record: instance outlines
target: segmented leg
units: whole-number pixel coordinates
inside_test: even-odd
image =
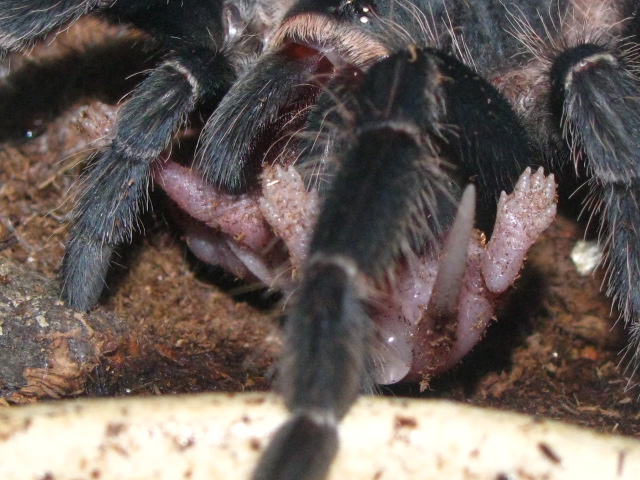
[[[636,345],[640,339],[640,233],[640,146],[637,141],[640,136],[640,80],[636,72],[637,67],[629,56],[617,48],[595,43],[583,43],[565,51],[556,57],[550,71],[553,103],[565,137],[571,146],[574,159],[584,161],[591,176],[590,184],[591,192],[587,201],[592,211],[600,216],[600,242],[607,250],[607,294],[615,299],[626,322],[630,324]],[[638,354],[634,352],[634,359],[638,361]]]
[[[255,479],[323,478],[337,447],[337,422],[343,417],[361,389],[365,378],[372,330],[366,303],[368,291],[376,282],[380,282],[403,255],[438,250],[444,232],[451,222],[460,193],[459,185],[474,177],[495,211],[496,195],[493,188],[509,189],[531,157],[522,128],[505,102],[492,87],[456,60],[436,50],[416,50],[396,54],[372,67],[352,100],[353,124],[348,127],[355,134],[344,154],[339,156],[335,177],[326,194],[313,236],[297,303],[293,306],[285,327],[285,343],[280,368],[280,389],[293,416],[278,432],[255,471]],[[467,96],[451,95],[452,90],[459,92],[465,88],[474,90]],[[484,98],[470,107],[464,103],[472,99]],[[454,318],[453,312],[437,312],[444,317]]]
[[[88,184],[81,194],[77,208],[76,223],[72,229],[63,262],[63,295],[69,305],[79,309],[87,309],[94,305],[100,295],[113,250],[118,244],[130,240],[146,202],[152,165],[156,162],[187,115],[200,102],[205,101],[227,87],[233,77],[229,67],[219,55],[204,49],[200,55],[174,55],[155,70],[133,92],[130,99],[120,112],[115,137],[109,147],[92,161],[86,177]]]
[[[257,175],[261,170],[264,152],[279,150],[275,146],[285,128],[290,130],[297,116],[290,116],[284,106],[293,112],[304,109],[315,99],[319,88],[309,83],[308,78],[316,68],[320,53],[296,57],[295,52],[283,56],[279,52],[263,56],[245,78],[241,88],[232,89],[209,120],[201,136],[201,147],[196,165],[200,173],[210,184],[232,193],[242,193],[255,184]]]
[[[68,304],[79,309],[87,309],[94,305],[102,290],[111,255],[115,247],[122,242],[129,241],[138,223],[140,214],[148,202],[148,190],[152,167],[189,113],[199,104],[211,104],[215,98],[228,89],[234,78],[234,72],[217,47],[223,45],[222,19],[222,5],[218,2],[203,2],[195,0],[185,0],[149,9],[148,3],[137,1],[114,5],[104,13],[117,21],[127,21],[152,32],[171,52],[165,61],[156,69],[133,91],[129,100],[120,110],[113,141],[107,149],[92,160],[86,176],[87,185],[82,192],[76,209],[76,222],[71,232],[62,267],[63,295]]]

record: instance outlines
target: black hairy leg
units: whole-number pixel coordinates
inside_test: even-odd
[[[614,300],[632,335],[633,344],[628,348],[634,370],[638,364],[640,297],[640,238],[638,228],[640,217],[639,199],[640,147],[637,140],[640,133],[640,78],[638,74],[638,36],[640,20],[636,1],[614,2],[573,2],[563,20],[549,21],[544,35],[537,35],[526,22],[515,21],[515,33],[534,57],[529,66],[529,76],[539,76],[529,93],[522,92],[514,98],[514,104],[520,107],[531,132],[539,137],[540,145],[554,168],[561,170],[564,163],[571,161],[586,188],[585,214],[598,225],[600,246],[605,250],[606,291]]]
[[[561,122],[568,140],[573,147],[572,155],[584,161],[591,177],[590,186],[589,209],[600,216],[600,241],[607,252],[607,294],[614,298],[624,318],[631,323],[634,341],[639,343],[640,293],[640,206],[640,146],[638,140],[640,133],[640,80],[633,70],[633,64],[625,57],[624,52],[593,43],[583,43],[556,57],[551,72],[552,92],[561,103],[562,113]],[[638,353],[635,349],[632,353],[636,362]]]
[[[455,59],[435,50],[412,49],[395,55],[372,66],[350,103],[355,115],[348,131],[356,132],[336,167],[335,177],[324,200],[310,245],[301,287],[285,327],[285,345],[280,366],[280,389],[293,416],[278,432],[257,468],[255,479],[322,478],[337,447],[336,426],[362,388],[366,378],[372,332],[366,300],[372,285],[383,281],[399,258],[426,251],[434,255],[453,218],[460,193],[459,181],[477,177],[483,193],[495,191],[483,182],[485,178],[505,186],[522,171],[531,154],[521,126],[507,105],[491,86]],[[432,308],[432,315],[441,317],[434,323],[444,330],[431,335],[440,338],[443,350],[450,350],[452,341],[446,329],[456,328],[457,301],[452,303],[443,309]],[[461,277],[453,285],[453,297],[457,300],[462,282]],[[286,454],[300,441],[306,446],[292,456]],[[465,265],[467,257],[450,255],[451,261]],[[501,167],[503,175],[492,175],[482,170]],[[469,95],[451,95],[462,84]],[[483,166],[477,161],[488,152],[492,155]],[[485,203],[496,202],[492,193],[486,195]],[[489,144],[491,136],[500,136],[501,141]],[[460,242],[465,252],[469,234]],[[431,306],[435,307],[439,300],[432,297]],[[482,98],[481,102],[467,103],[474,98]],[[495,123],[484,120],[493,116]]]
[[[147,198],[153,163],[157,161],[188,113],[200,102],[208,100],[228,86],[232,73],[216,53],[204,49],[201,55],[195,56],[192,51],[185,57],[174,55],[151,73],[133,92],[127,103],[120,111],[114,139],[108,148],[91,161],[87,175],[88,185],[83,191],[77,207],[77,220],[71,232],[63,263],[63,295],[69,304],[80,309],[89,309],[97,300],[101,292],[113,249],[119,244],[130,239],[139,219],[140,213]]]
[[[148,32],[168,51],[166,58],[133,92],[119,114],[114,137],[110,145],[92,159],[85,178],[86,184],[76,208],[76,221],[71,233],[62,267],[63,295],[69,305],[85,310],[95,304],[104,286],[104,280],[114,248],[131,237],[147,200],[152,167],[187,116],[197,105],[209,105],[232,84],[234,73],[225,57],[219,53],[223,46],[222,7],[221,2],[201,2],[192,0],[178,4],[171,2],[161,6],[144,2],[119,2],[107,5],[100,2],[67,2],[43,5],[39,1],[13,8],[8,4],[2,20],[7,26],[0,25],[0,31],[12,33],[0,39],[2,48],[14,49],[91,10],[118,22],[131,24]]]

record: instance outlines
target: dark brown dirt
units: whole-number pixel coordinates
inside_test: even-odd
[[[610,313],[610,303],[599,291],[601,275],[580,277],[568,255],[583,233],[583,227],[562,215],[529,256],[528,267],[484,342],[453,372],[432,382],[429,390],[421,394],[415,385],[382,389],[387,393],[440,397],[554,418],[606,431],[640,437],[637,390],[625,370],[626,363],[621,353],[628,341]],[[125,321],[128,328],[104,353],[75,394],[94,395],[152,394],[178,392],[264,390],[278,342],[274,335],[279,308],[259,309],[263,293],[253,293],[252,304],[236,299],[228,292],[240,286],[194,264],[164,212],[162,196],[155,195],[156,209],[145,218],[146,231],[117,261],[124,266],[109,282],[110,294],[93,313],[112,312]],[[93,24],[87,36],[81,24],[51,50],[43,49],[37,54],[49,56],[45,63],[12,58],[14,75],[0,85],[0,104],[0,256],[27,270],[54,280],[62,257],[74,184],[80,172],[79,163],[94,146],[90,125],[109,136],[113,104],[131,86],[125,82],[108,88],[95,78],[88,85],[68,66],[67,57],[83,53],[68,46],[96,42],[104,54],[99,60],[104,63],[111,53],[119,73],[133,70],[131,58],[152,56],[152,49],[141,49],[136,37],[101,27],[105,36],[112,39],[106,44]],[[18,77],[23,67],[57,81],[49,92],[45,84]],[[101,69],[103,82],[116,75]],[[82,68],[91,68],[92,62],[83,57]]]

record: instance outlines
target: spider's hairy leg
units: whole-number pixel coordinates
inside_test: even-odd
[[[607,294],[615,299],[623,317],[630,325],[635,343],[640,342],[640,148],[638,141],[640,135],[640,79],[637,75],[637,65],[625,49],[593,42],[580,44],[561,53],[556,57],[550,70],[552,105],[576,159],[584,159],[587,171],[591,173],[589,207],[600,216],[600,241],[607,250]],[[640,358],[634,352],[635,360]]]
[[[209,120],[201,136],[199,156],[196,166],[203,177],[210,183],[232,193],[242,193],[251,186],[260,170],[262,160],[259,156],[270,142],[279,136],[278,130],[291,123],[292,118],[282,111],[284,105],[293,105],[298,104],[300,109],[314,100],[318,88],[307,83],[307,79],[316,68],[320,53],[299,57],[275,52],[262,57],[240,83],[230,90]]]
[[[358,83],[363,68],[389,53],[387,46],[361,29],[352,11],[350,15],[343,14],[342,9],[350,9],[351,3],[338,0],[311,2],[286,0],[284,4],[294,6],[285,13],[281,23],[269,38],[269,53],[261,57],[246,75],[233,86],[209,120],[202,134],[195,165],[199,172],[209,183],[229,193],[243,193],[256,185],[262,164],[282,160],[281,153],[286,150],[293,135],[304,127],[308,112],[316,102],[320,93],[333,78],[349,69],[351,79],[346,83]]]
[[[460,193],[459,183],[467,183],[469,176],[475,176],[483,189],[503,180],[492,179],[485,184],[479,170],[484,159],[495,171],[502,162],[506,172],[517,171],[510,163],[526,162],[528,153],[525,138],[510,139],[500,137],[492,151],[493,158],[471,158],[481,152],[488,152],[488,145],[495,137],[471,134],[477,130],[484,132],[481,116],[469,118],[480,123],[450,128],[464,108],[457,103],[467,100],[449,94],[449,83],[465,84],[472,78],[476,107],[486,116],[493,112],[494,104],[486,101],[485,91],[497,95],[490,85],[454,59],[434,50],[412,50],[395,54],[373,66],[368,72],[349,105],[355,114],[345,121],[354,137],[339,143],[343,154],[336,161],[335,176],[327,191],[311,242],[304,278],[285,326],[285,344],[279,371],[279,387],[293,416],[276,434],[255,470],[254,480],[323,479],[337,448],[337,423],[346,413],[366,381],[373,327],[368,315],[367,294],[372,286],[384,281],[399,259],[420,252],[437,253],[446,229],[451,225]],[[521,127],[517,125],[511,129],[498,129],[497,133],[521,134]],[[443,318],[454,318],[454,312],[438,311]],[[465,146],[451,148],[453,139]],[[461,240],[466,248],[468,238]]]
[[[85,179],[86,185],[81,193],[76,212],[76,222],[71,231],[62,267],[63,295],[68,304],[79,309],[90,309],[100,296],[113,249],[122,242],[129,240],[138,223],[140,213],[148,199],[148,190],[153,164],[158,162],[160,154],[167,146],[187,115],[199,104],[209,104],[229,87],[235,75],[223,55],[204,43],[176,45],[163,63],[153,71],[132,93],[128,101],[120,110],[112,143],[91,161]],[[191,25],[194,31],[198,25],[205,32],[202,37],[210,38],[205,21]],[[153,15],[161,15],[157,8]]]
[[[104,3],[104,0],[64,0],[60,1],[50,0],[0,0],[0,58],[4,52],[19,50],[28,46],[36,40],[50,32],[77,18]]]
[[[371,329],[362,300],[363,277],[380,278],[399,254],[414,220],[421,217],[424,200],[429,200],[431,210],[437,210],[437,202],[454,203],[454,192],[445,192],[433,199],[422,192],[436,192],[447,186],[432,147],[425,144],[422,131],[414,122],[404,118],[414,101],[421,103],[425,114],[440,111],[433,96],[414,98],[405,85],[396,85],[397,95],[390,105],[371,105],[364,99],[361,106],[371,109],[369,117],[364,111],[357,121],[357,139],[341,163],[316,225],[298,301],[290,314],[285,327],[285,349],[280,367],[281,389],[293,417],[278,433],[256,470],[256,479],[323,478],[337,447],[337,422],[346,412],[360,390],[365,373]],[[374,66],[362,90],[367,93],[374,79],[379,80],[381,90],[389,91],[388,79],[390,71],[403,83],[419,80],[404,70],[410,69],[424,79],[433,68],[422,55],[420,65],[407,62],[407,55],[401,55]],[[289,457],[293,445],[303,444],[311,431],[313,448]],[[384,134],[384,144],[376,141]]]

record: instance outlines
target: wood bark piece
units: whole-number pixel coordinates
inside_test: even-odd
[[[104,480],[247,479],[270,433],[281,424],[287,414],[281,402],[270,394],[204,394],[199,395],[68,401],[0,409],[0,477],[4,480],[70,480],[98,478]],[[340,429],[341,448],[330,474],[330,479],[431,479],[543,479],[548,480],[597,479],[636,480],[640,471],[640,442],[632,439],[600,434],[556,422],[442,401],[409,400],[364,397],[359,400],[345,419]]]
[[[87,314],[66,308],[58,296],[58,283],[0,256],[0,397],[11,403],[26,403],[42,398],[57,398],[82,393],[88,377],[106,354],[113,353],[124,340],[127,327],[116,315],[102,312]]]

